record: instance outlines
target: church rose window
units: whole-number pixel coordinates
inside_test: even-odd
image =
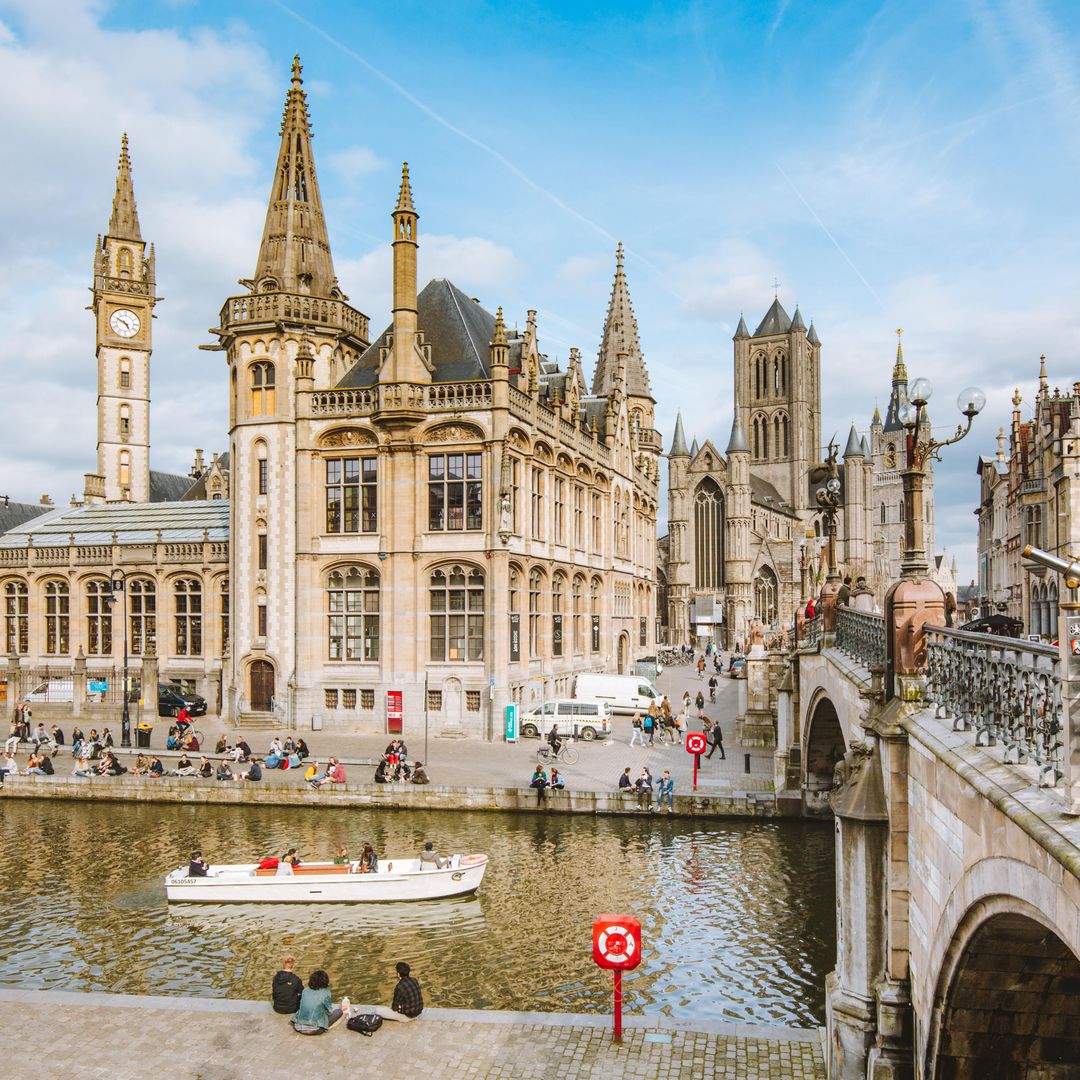
[[[328,578],[327,599],[328,634],[328,655],[330,660],[361,661],[378,661],[380,654],[380,576],[375,570],[363,567],[350,567],[332,572]]]

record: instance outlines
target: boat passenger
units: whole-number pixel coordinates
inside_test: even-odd
[[[203,858],[200,850],[193,851],[189,865],[188,876],[207,876],[209,869],[209,865]]]
[[[427,841],[419,855],[420,869],[444,869],[449,865],[450,859],[440,856],[435,852],[433,842]]]
[[[301,864],[301,859],[297,856],[295,848],[290,848],[280,860],[277,867],[276,873],[278,876],[293,875],[295,868]]]
[[[294,972],[295,956],[287,955],[282,962],[282,969],[277,972],[273,978],[272,985],[272,999],[274,1012],[281,1014],[295,1014],[299,1008],[303,989],[303,982]]]
[[[332,862],[336,865],[348,864],[350,860],[349,857],[347,846],[342,845],[338,848]]]
[[[413,784],[429,784],[430,782],[425,770],[422,762],[417,762],[413,770],[412,781]]]
[[[297,1033],[315,1035],[320,1034],[327,1030],[342,1017],[342,1008],[334,1006],[329,986],[329,977],[325,971],[316,970],[309,978],[307,987],[303,989],[299,1006],[291,1022]]]
[[[377,873],[378,869],[378,858],[371,844],[365,841],[357,866],[357,873]]]

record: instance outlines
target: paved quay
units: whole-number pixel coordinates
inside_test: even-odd
[[[662,1017],[627,1017],[622,1046],[613,1045],[609,1018],[599,1016],[429,1009],[412,1024],[387,1023],[370,1038],[348,1031],[342,1024],[315,1039],[295,1034],[285,1018],[274,1014],[267,1003],[255,1002],[0,989],[0,1018],[9,1037],[0,1071],[4,1076],[88,1080],[241,1080],[257,1074],[260,1078],[416,1075],[431,1080],[612,1080],[617,1077],[656,1080],[818,1080],[825,1075],[819,1031],[673,1020]],[[48,1032],[45,1045],[32,1032]]]

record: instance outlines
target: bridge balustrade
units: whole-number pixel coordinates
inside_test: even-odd
[[[884,615],[865,612],[845,606],[837,607],[835,647],[869,669],[884,667],[886,647]]]
[[[1015,763],[1037,765],[1040,786],[1054,787],[1061,778],[1063,761],[1062,708],[1058,651],[1056,647],[996,636],[961,631],[924,624],[927,644],[927,698],[939,717],[952,720],[953,731],[975,731],[975,746],[1003,746],[1006,764],[1015,753]]]

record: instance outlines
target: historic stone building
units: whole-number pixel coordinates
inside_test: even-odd
[[[20,694],[45,669],[74,672],[77,696],[90,682],[78,672],[90,656],[115,663],[121,653],[120,609],[102,598],[114,567],[127,573],[129,647],[147,677],[185,678],[236,720],[383,730],[401,713],[405,731],[489,736],[502,729],[503,705],[568,692],[574,672],[586,669],[630,671],[636,657],[655,652],[655,528],[661,440],[620,249],[592,387],[575,348],[564,371],[544,353],[534,310],[518,330],[444,279],[418,288],[419,220],[406,167],[392,214],[393,322],[375,337],[336,279],[314,163],[306,98],[297,60],[286,97],[278,159],[254,275],[222,307],[215,345],[226,361],[229,414],[228,451],[182,477],[150,471],[149,382],[155,256],[141,238],[125,139],[110,226],[95,257],[94,304],[98,341],[98,462],[79,505],[30,519],[30,507],[0,539],[0,592],[5,597],[5,669]]]

